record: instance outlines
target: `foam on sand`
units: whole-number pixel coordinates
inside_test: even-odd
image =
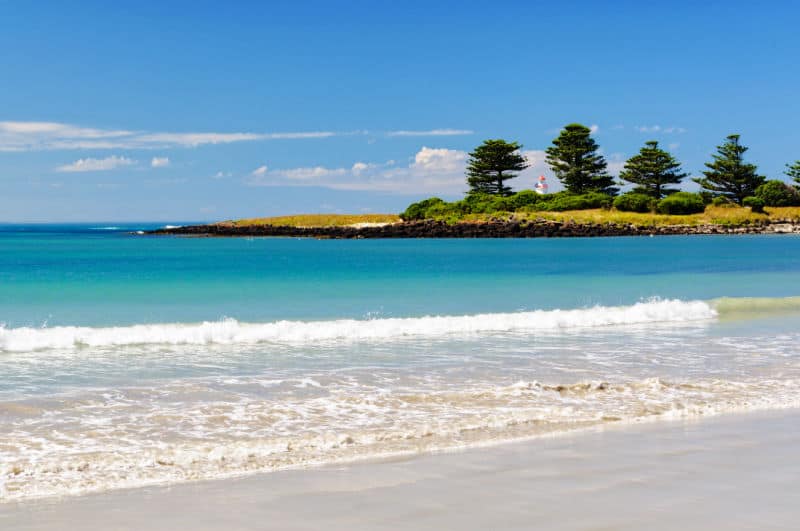
[[[329,531],[352,531],[356,529],[391,529],[399,531],[426,529],[480,530],[501,528],[576,531],[589,529],[708,530],[797,528],[797,479],[800,475],[800,461],[796,457],[800,439],[800,412],[720,417],[709,421],[631,427],[569,437],[542,439],[470,451],[344,466],[256,475],[244,478],[119,492],[54,501],[0,504],[0,519],[9,530],[26,531],[72,527],[86,531],[127,530],[172,531],[176,529],[203,529],[209,531],[264,527],[265,521],[273,529],[325,529]]]
[[[707,380],[672,382],[653,378],[626,382],[579,382],[556,385],[525,381],[506,386],[476,386],[424,392],[378,389],[366,385],[346,389],[329,386],[313,397],[286,396],[279,401],[208,401],[162,400],[178,391],[167,385],[151,390],[123,389],[62,400],[58,410],[15,412],[0,452],[0,502],[48,496],[75,495],[112,489],[227,477],[299,467],[480,446],[612,424],[638,423],[658,419],[680,419],[712,416],[723,413],[792,408],[800,407],[800,380],[721,381]],[[196,385],[185,396],[205,395]]]

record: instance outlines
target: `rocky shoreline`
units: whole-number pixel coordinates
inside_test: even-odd
[[[533,221],[498,221],[448,224],[444,222],[432,221],[412,222],[360,227],[345,226],[339,227],[308,227],[257,225],[239,226],[228,224],[213,224],[167,228],[146,232],[152,235],[173,235],[207,237],[303,237],[327,239],[425,238],[523,238],[641,236],[673,235],[758,234],[775,234],[800,233],[800,222],[774,221],[766,223],[736,226],[710,225],[680,225],[640,226],[620,224],[582,224],[537,220]]]

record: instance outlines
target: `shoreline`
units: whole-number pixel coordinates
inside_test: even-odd
[[[800,234],[800,222],[770,221],[759,224],[735,225],[665,225],[643,226],[630,224],[600,223],[582,223],[538,220],[528,222],[515,221],[463,222],[451,224],[441,221],[429,221],[353,226],[306,227],[282,225],[249,225],[213,224],[163,228],[145,232],[146,235],[162,235],[208,237],[303,237],[323,239],[382,239],[405,238],[549,238],[696,235],[769,234]]]
[[[568,530],[608,528],[619,529],[792,529],[798,516],[793,487],[800,465],[794,456],[800,440],[800,409],[728,415],[678,422],[661,422],[610,427],[586,432],[413,457],[366,461],[352,464],[275,472],[231,479],[113,491],[76,497],[0,504],[0,524],[14,530],[54,529],[261,529],[266,521],[275,529],[528,529],[532,526]]]

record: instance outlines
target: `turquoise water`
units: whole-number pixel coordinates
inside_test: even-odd
[[[90,326],[213,320],[229,317],[244,321],[391,317],[585,307],[597,304],[621,305],[652,297],[702,299],[730,296],[776,297],[799,294],[800,238],[793,236],[768,236],[499,240],[365,240],[349,241],[263,238],[249,239],[172,238],[137,236],[124,231],[152,227],[144,224],[124,226],[119,230],[97,230],[92,226],[51,226],[49,232],[16,232],[9,225],[0,231],[0,319],[6,326],[77,325]]]
[[[385,455],[410,454],[623,422],[637,422],[800,406],[800,237],[791,235],[521,240],[400,240],[224,239],[153,237],[135,233],[158,225],[145,224],[0,226],[0,501],[221,477]]]

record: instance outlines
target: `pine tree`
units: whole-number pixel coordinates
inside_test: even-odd
[[[709,170],[703,172],[706,178],[697,178],[693,180],[716,196],[724,196],[741,205],[745,197],[754,195],[756,188],[765,182],[766,178],[756,173],[757,169],[756,165],[743,162],[743,155],[749,149],[739,143],[740,134],[728,135],[725,142],[717,148],[717,154],[713,155],[713,161],[705,164]]]
[[[503,184],[506,180],[517,177],[518,172],[525,170],[529,165],[525,158],[520,153],[522,146],[516,142],[507,142],[501,139],[489,140],[485,141],[470,154],[466,173],[467,181],[470,186],[470,193],[485,193],[506,196],[511,195],[511,188]]]
[[[790,165],[787,163],[787,169],[784,173],[788,176],[795,182],[795,188],[800,189],[800,160],[799,160]]]
[[[580,124],[568,124],[561,132],[546,151],[547,155],[546,160],[553,171],[568,191],[579,194],[593,191],[607,193],[612,195],[616,193],[618,189],[614,187],[614,179],[607,172],[607,163],[602,155],[598,153],[598,145],[591,137],[591,130]]]
[[[672,184],[679,184],[688,174],[680,171],[681,164],[669,153],[659,148],[657,141],[647,141],[638,154],[630,158],[626,163],[624,169],[620,174],[620,178],[628,182],[638,185],[633,192],[645,194],[657,199],[678,191],[676,188],[666,188]]]

